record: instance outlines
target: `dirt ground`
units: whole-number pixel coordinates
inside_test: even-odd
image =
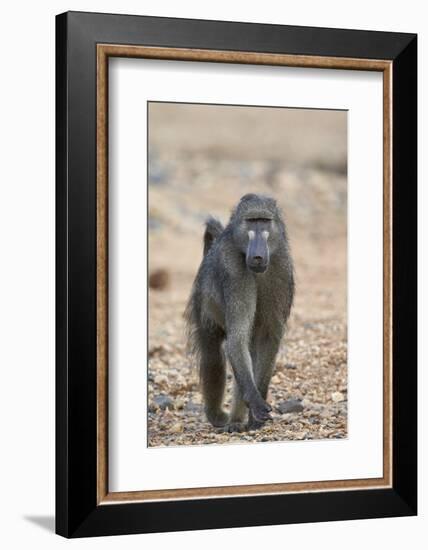
[[[149,121],[149,269],[152,274],[161,269],[158,288],[149,289],[148,440],[150,446],[156,446],[340,438],[347,437],[346,211],[346,114],[338,112],[266,109],[244,109],[151,104]],[[197,372],[191,357],[186,354],[183,313],[202,254],[203,221],[209,213],[226,223],[232,206],[247,192],[257,192],[274,196],[285,213],[296,272],[296,298],[286,334],[280,348],[268,398],[273,410],[273,420],[257,431],[233,434],[223,433],[213,428],[204,417]],[[229,368],[226,409],[230,401],[232,375]]]

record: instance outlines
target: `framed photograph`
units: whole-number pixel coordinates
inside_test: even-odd
[[[76,537],[413,515],[417,513],[416,270],[416,144],[417,36],[410,34],[70,12],[56,16],[56,190],[57,202],[56,531],[64,537]]]

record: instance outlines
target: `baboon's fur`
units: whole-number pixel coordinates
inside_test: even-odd
[[[195,279],[186,311],[189,344],[191,350],[197,359],[206,415],[211,424],[232,431],[260,427],[269,417],[270,406],[265,402],[276,357],[293,301],[294,291],[293,267],[284,220],[274,199],[260,195],[249,194],[242,197],[232,214],[228,224],[224,229],[219,221],[211,218],[207,221],[204,237],[204,256]],[[227,415],[222,408],[226,378],[226,356],[231,366],[234,376],[234,395],[231,414]]]

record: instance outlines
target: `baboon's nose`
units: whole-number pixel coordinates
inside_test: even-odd
[[[253,256],[253,262],[256,264],[261,264],[263,259],[262,256]]]

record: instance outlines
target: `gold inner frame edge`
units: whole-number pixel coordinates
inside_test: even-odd
[[[96,135],[97,167],[96,185],[97,207],[96,219],[97,229],[97,335],[97,505],[106,505],[114,503],[232,497],[303,492],[311,492],[383,488],[392,486],[392,301],[392,73],[393,65],[391,61],[354,58],[329,57],[199,49],[135,46],[115,44],[97,44],[97,88],[96,101],[97,131]],[[377,478],[265,484],[214,487],[116,492],[109,492],[108,485],[108,61],[109,57],[119,57],[229,63],[351,70],[378,71],[383,73],[383,477]]]

